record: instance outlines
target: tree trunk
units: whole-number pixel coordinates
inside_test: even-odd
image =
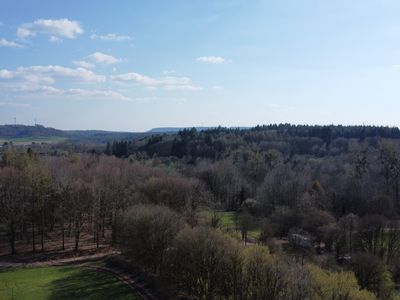
[[[114,245],[116,243],[117,239],[117,226],[116,222],[117,218],[117,211],[115,211],[113,215],[112,221],[111,225],[112,223],[112,245]]]
[[[15,226],[14,221],[11,221],[9,231],[9,240],[11,249],[11,253],[12,255],[16,254],[15,245]]]
[[[41,226],[40,230],[41,234],[41,250],[43,253],[44,249],[44,230],[45,226],[44,221],[44,213],[42,208],[41,217]]]
[[[105,238],[105,219],[103,215],[102,220],[102,238]]]
[[[65,250],[65,232],[64,227],[64,223],[63,221],[61,228],[62,226],[62,250]]]
[[[100,224],[97,224],[96,233],[96,247],[99,248],[99,238]]]
[[[80,233],[80,229],[81,223],[79,219],[75,220],[75,245],[74,250],[77,251],[79,247]]]
[[[36,251],[35,240],[35,224],[32,220],[32,251],[34,252]]]

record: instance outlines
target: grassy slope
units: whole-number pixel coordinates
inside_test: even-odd
[[[76,299],[93,299],[100,300],[104,299],[127,300],[143,299],[140,296],[133,293],[130,288],[116,278],[109,274],[82,268],[66,267],[44,267],[42,268],[24,268],[4,271],[0,271],[0,299],[5,300],[11,299],[28,300],[36,300],[47,299],[51,300]]]

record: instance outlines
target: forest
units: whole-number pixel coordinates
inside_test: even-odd
[[[272,124],[248,129],[234,128],[185,129],[175,133],[156,134],[132,140],[115,140],[102,144],[36,144],[20,146],[6,143],[0,148],[0,261],[21,255],[27,256],[55,251],[71,251],[77,253],[87,247],[98,249],[106,245],[121,251],[128,262],[152,278],[154,286],[165,299],[338,299],[399,299],[400,267],[400,129],[392,127],[362,126],[312,126],[284,124]]]

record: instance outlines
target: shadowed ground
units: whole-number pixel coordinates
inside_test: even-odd
[[[134,300],[142,298],[133,291],[125,284],[110,274],[82,268],[70,267],[43,267],[39,268],[24,268],[0,271],[0,299],[36,300],[47,299],[57,300],[70,299],[99,299]]]

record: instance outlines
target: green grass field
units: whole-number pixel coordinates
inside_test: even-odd
[[[44,267],[40,268],[22,268],[4,271],[0,271],[0,300],[40,300],[44,299],[57,300],[83,299],[104,300],[131,300],[142,299],[139,295],[135,294],[129,287],[110,274],[95,271],[90,269],[71,267]]]
[[[219,227],[223,230],[228,232],[232,236],[238,239],[241,239],[240,224],[240,218],[238,213],[233,211],[215,211],[211,209],[206,207],[201,207],[198,212],[200,219],[207,223],[210,223],[212,218],[215,212],[220,219]],[[259,220],[255,219],[248,233],[248,237],[251,239],[256,240],[259,238],[261,230],[260,227]]]

